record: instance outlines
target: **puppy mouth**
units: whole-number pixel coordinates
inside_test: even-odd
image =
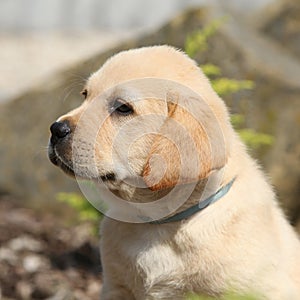
[[[116,177],[114,173],[108,173],[104,175],[101,175],[100,177],[103,182],[108,181],[115,181],[116,179]]]
[[[112,182],[116,180],[116,176],[113,172],[109,172],[104,174],[97,177],[93,176],[84,176],[79,173],[81,172],[75,172],[73,167],[70,163],[66,163],[57,153],[55,149],[52,145],[49,145],[48,150],[48,156],[50,161],[56,166],[60,168],[68,175],[74,178],[76,177],[77,178],[81,179],[99,181],[99,177],[103,182],[108,182],[108,181]]]
[[[48,147],[48,155],[49,159],[54,165],[59,167],[60,168],[68,175],[75,178],[75,173],[72,167],[68,164],[64,162],[56,152],[55,148],[50,144]]]

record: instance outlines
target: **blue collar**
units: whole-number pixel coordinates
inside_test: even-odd
[[[187,209],[172,216],[168,218],[149,222],[151,224],[161,224],[173,222],[177,222],[188,218],[198,212],[204,209],[215,202],[220,199],[227,194],[230,189],[232,186],[235,180],[235,178],[233,178],[228,184],[218,190],[217,192],[206,199],[191,207],[187,208]]]

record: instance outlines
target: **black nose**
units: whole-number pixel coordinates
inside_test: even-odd
[[[51,125],[50,130],[52,135],[51,138],[51,143],[53,144],[57,143],[57,141],[66,137],[71,131],[71,130],[67,121],[62,121],[64,122],[56,122]]]

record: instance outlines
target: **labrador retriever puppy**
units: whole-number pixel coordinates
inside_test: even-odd
[[[82,105],[59,118],[50,128],[52,134],[49,145],[49,159],[68,174],[80,179],[89,179],[102,193],[99,198],[105,198],[105,217],[101,225],[101,258],[103,265],[103,279],[102,300],[133,299],[185,299],[189,293],[219,297],[230,291],[240,294],[256,295],[257,299],[284,300],[300,300],[300,241],[279,206],[271,186],[258,165],[248,154],[244,145],[231,126],[228,111],[224,103],[214,91],[208,80],[193,60],[180,51],[168,46],[153,46],[121,52],[110,59],[96,72],[90,76],[82,93],[85,99]]]

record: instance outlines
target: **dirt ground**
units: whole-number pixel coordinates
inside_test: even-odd
[[[1,195],[0,200],[0,299],[4,300],[15,299],[28,299],[69,300],[76,299],[87,300],[98,299],[101,286],[101,268],[98,245],[99,237],[92,233],[95,228],[93,224],[85,222],[79,222],[75,225],[68,224],[57,214],[49,212],[44,212],[22,207],[19,202],[7,195]]]

